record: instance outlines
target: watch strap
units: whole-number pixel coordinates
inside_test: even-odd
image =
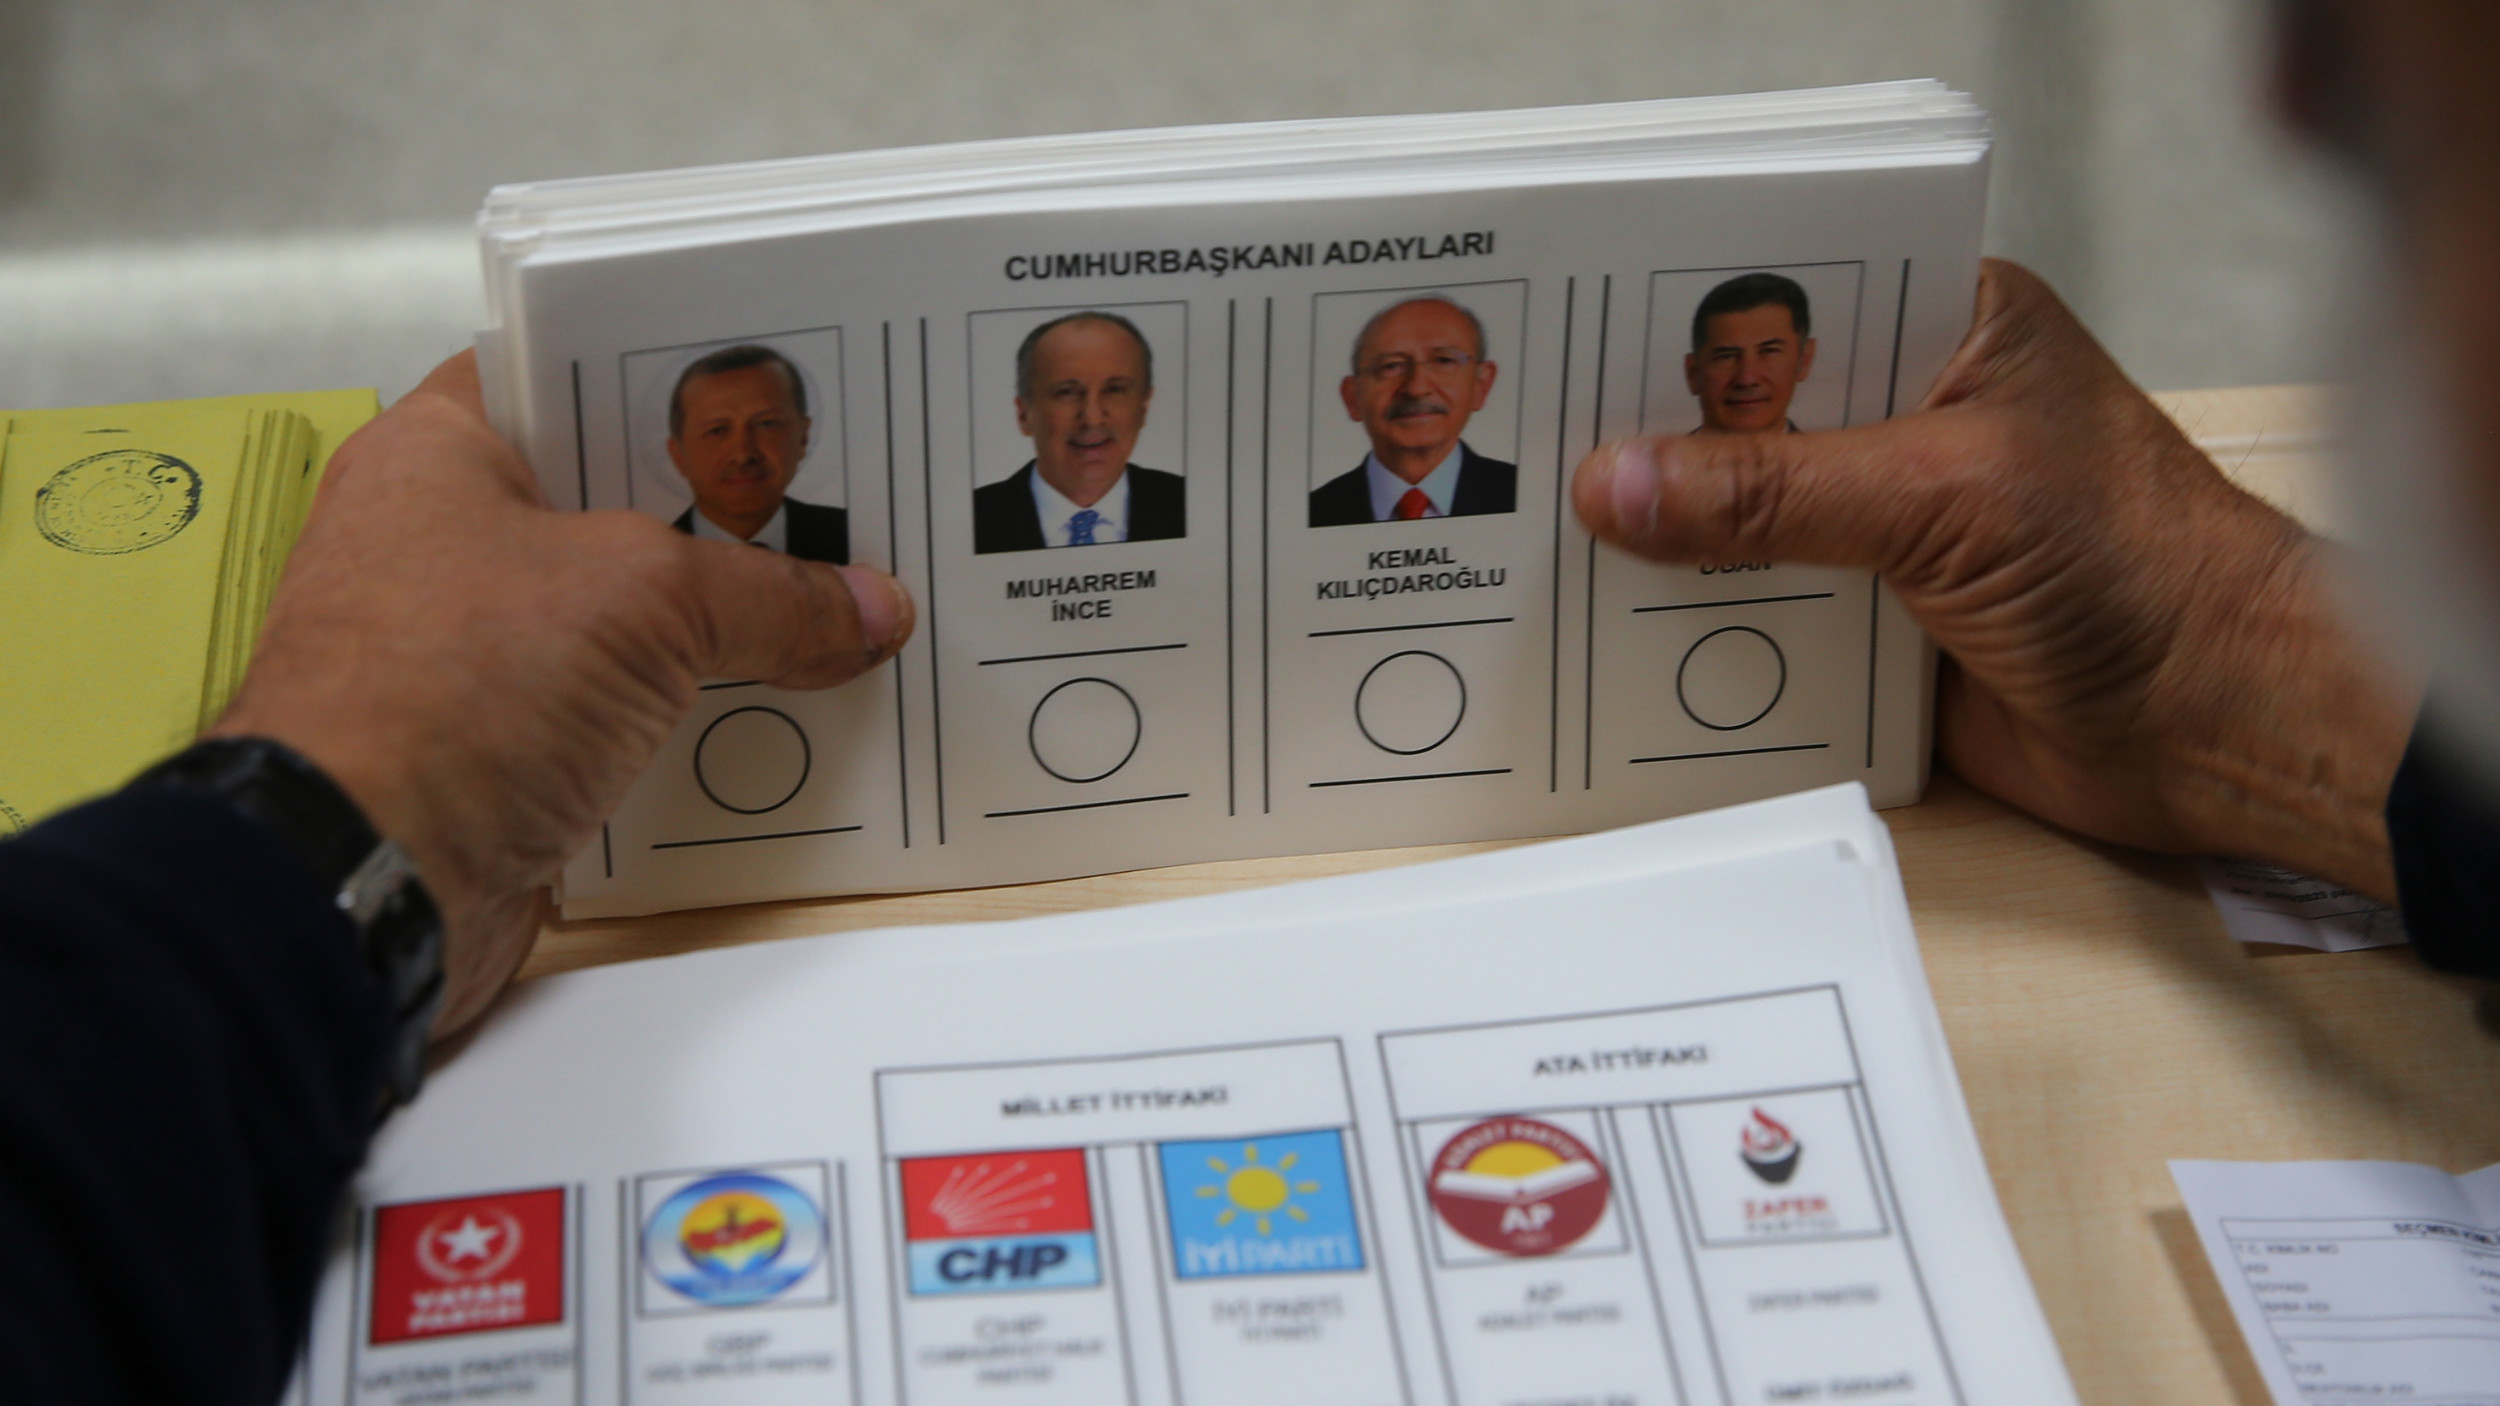
[[[383,984],[393,1013],[394,1037],[381,1100],[385,1109],[412,1099],[422,1083],[430,1029],[444,993],[443,922],[413,863],[396,843],[378,833],[352,798],[312,761],[271,738],[240,737],[203,740],[147,770],[131,783],[134,788],[157,787],[214,794],[276,831],[351,925],[369,968]]]

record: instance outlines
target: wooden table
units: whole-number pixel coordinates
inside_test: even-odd
[[[2425,972],[2407,950],[2257,956],[2231,942],[2187,862],[2114,849],[2052,829],[1940,773],[1921,804],[1888,812],[1929,974],[2003,1207],[2085,1402],[2262,1405],[2268,1400],[2164,1165],[2169,1158],[2407,1160],[2464,1170],[2500,1161],[2500,1041],[2479,1026],[2475,990]],[[1479,844],[1219,863],[984,890],[766,905],[549,926],[524,976],[714,946],[874,926],[1020,917],[1229,890],[1498,848]],[[2342,521],[2323,485],[2317,395],[2296,387],[2162,396],[2165,406],[2241,481],[2329,533]]]

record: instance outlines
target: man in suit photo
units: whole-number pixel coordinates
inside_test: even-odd
[[[1497,365],[1487,358],[1483,325],[1473,312],[1443,295],[1408,298],[1372,316],[1355,341],[1351,373],[1340,382],[1347,415],[1363,424],[1373,448],[1363,463],[1323,484],[1310,495],[1311,527],[1514,512],[1516,493],[1516,466],[1478,454],[1461,439],[1471,416],[1486,404],[1496,379]]]
[[[667,454],[692,491],[695,501],[674,523],[679,531],[711,540],[743,541],[811,561],[845,564],[849,561],[847,510],[789,499],[786,492],[808,450],[811,428],[804,382],[796,367],[775,349],[749,344],[714,351],[690,364],[680,375],[670,398]]]
[[[1096,310],[1072,313],[1044,322],[1029,332],[1017,350],[1015,404],[1018,429],[1032,441],[1034,457],[1010,477],[975,490],[975,551],[989,553],[1180,538],[1185,535],[1185,494],[1182,476],[1128,462],[1144,426],[1153,391],[1151,346],[1131,321],[1114,313]]]
[[[1752,272],[1722,282],[1703,298],[1692,317],[1691,350],[1684,360],[1685,383],[1700,405],[1702,420],[1692,433],[1797,432],[1787,413],[1797,386],[1810,376],[1816,352],[1806,291],[1794,280],[1770,272]]]

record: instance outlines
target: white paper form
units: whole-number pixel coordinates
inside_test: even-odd
[[[2278,1406],[2329,1400],[2400,1400],[2430,1406],[2486,1406],[2500,1401],[2500,1166],[2456,1176],[2422,1165],[2378,1162],[2242,1163],[2174,1160],[2170,1166],[2219,1281]]]
[[[666,452],[669,397],[698,358],[749,346],[774,352],[806,383],[813,439],[790,496],[845,513],[852,558],[894,569],[915,592],[922,629],[895,667],[856,687],[810,696],[719,679],[563,883],[567,914],[592,915],[814,894],[1008,882],[1201,859],[1571,832],[1853,779],[1887,805],[1914,800],[1924,780],[1931,649],[1871,574],[1743,561],[1667,569],[1594,546],[1564,501],[1572,466],[1604,437],[1694,429],[1702,412],[1688,364],[1696,311],[1730,280],[1768,278],[1796,291],[1816,352],[1783,418],[1804,431],[1866,423],[1914,405],[1968,324],[1986,160],[1977,145],[1820,170],[1740,168],[1541,181],[1528,166],[1472,174],[1421,168],[1316,198],[1232,199],[1145,184],[897,212],[855,209],[676,247],[624,241],[514,265],[504,343],[521,402],[507,415],[554,502],[680,516],[689,497]],[[1127,451],[1128,540],[1046,546],[1034,500],[1037,421],[1019,413],[1024,339],[1069,314],[1120,318],[1151,365],[1152,390]],[[1448,450],[1448,502],[1419,519],[1374,520],[1360,479],[1394,431],[1391,399],[1366,408],[1357,354],[1385,315],[1443,304],[1471,319],[1465,421]]]
[[[2231,859],[2199,858],[2198,869],[2229,933],[2239,942],[2279,944],[2336,952],[2403,944],[2408,941],[2399,909],[2333,883],[2316,880],[2276,866]]]
[[[589,1401],[1517,1403],[1571,1399],[1740,1406],[1773,1385],[1797,1398],[1903,1403],[2072,1400],[1991,1193],[1924,986],[1884,831],[1856,793],[1837,791],[1450,865],[1065,919],[824,937],[616,967],[532,983],[389,1127],[356,1193],[361,1230],[324,1283],[305,1378],[313,1402],[415,1402],[442,1388],[570,1393]],[[1486,1122],[1452,1170],[1430,1163]],[[427,1317],[444,1301],[505,1317]]]

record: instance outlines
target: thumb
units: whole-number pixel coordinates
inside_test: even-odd
[[[1925,537],[1943,500],[1930,433],[1905,433],[1901,420],[1859,428],[1815,433],[1658,436],[1609,442],[1593,450],[1576,468],[1571,495],[1580,519],[1596,537],[1646,557],[1682,563],[1755,559],[1880,569],[1889,568]]]
[[[896,579],[867,566],[831,566],[741,544],[686,542],[693,555],[693,602],[708,657],[694,661],[698,675],[758,679],[793,688],[818,688],[840,683],[895,655],[913,632],[916,611],[907,590]]]

